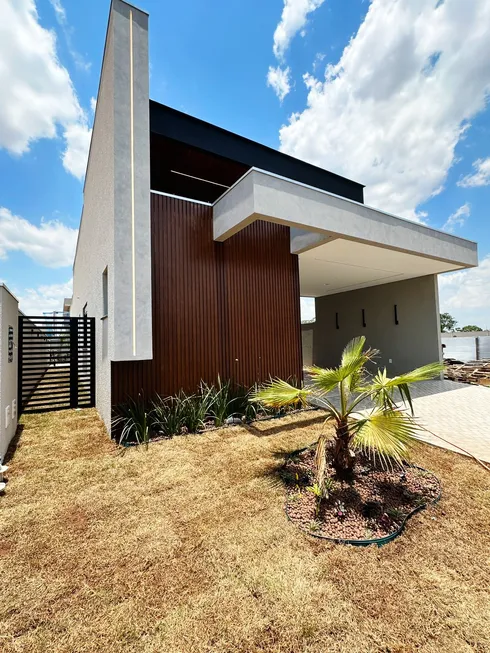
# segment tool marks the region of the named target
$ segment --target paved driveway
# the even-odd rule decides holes
[[[436,434],[465,449],[482,460],[490,462],[490,388],[445,380],[421,382],[412,387],[412,394],[414,401],[414,411],[423,426]],[[450,449],[461,452],[457,447],[442,441],[426,432],[422,432],[420,437],[427,442]]]
[[[490,388],[466,384],[445,380],[430,381],[422,382],[412,385],[411,390],[414,406],[414,412],[421,425],[450,442],[445,442],[423,430],[420,435],[420,439],[435,445],[462,453],[458,446],[482,460],[490,462]],[[360,408],[368,408],[368,405],[360,404]]]

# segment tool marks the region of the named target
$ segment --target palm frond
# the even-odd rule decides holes
[[[280,379],[273,379],[251,394],[249,401],[263,404],[265,406],[277,409],[297,404],[303,406],[307,404],[307,398],[310,393],[309,389],[295,387]]]
[[[305,367],[305,371],[311,375],[312,385],[319,394],[326,394],[332,391],[335,387],[348,380],[354,375],[360,372],[367,361],[366,356],[360,356],[359,358],[351,360],[344,365],[335,368]]]
[[[320,488],[323,488],[326,476],[327,466],[326,448],[327,442],[327,436],[323,433],[318,440],[315,455],[316,482]]]
[[[379,351],[371,348],[364,350],[366,340],[365,336],[359,336],[352,339],[345,347],[342,353],[341,360],[341,367],[353,365],[357,368],[347,379],[346,388],[349,392],[354,392],[359,390],[366,374],[364,367],[366,363],[372,360],[378,355]]]
[[[400,465],[409,458],[411,450],[416,443],[415,437],[420,428],[411,417],[402,411],[396,410],[391,410],[381,407],[376,407],[367,416],[352,420],[351,427],[355,434],[352,443],[353,447],[362,451],[375,461],[377,456],[384,467],[390,467],[393,462]]]
[[[391,379],[397,386],[400,383],[408,384],[426,380],[434,379],[444,371],[444,365],[439,362],[435,362],[420,367]]]
[[[311,376],[311,384],[313,387],[320,395],[329,393],[340,384],[345,377],[340,374],[339,368],[322,368],[315,366],[307,366],[303,369]]]
[[[356,361],[363,355],[363,351],[366,341],[365,336],[359,336],[354,338],[344,347],[341,358],[341,366],[345,366],[350,364],[354,361]]]
[[[433,379],[440,375],[444,368],[441,363],[436,362],[417,368],[412,371],[391,378],[387,376],[386,369],[379,371],[373,378],[370,384],[366,389],[375,403],[380,406],[395,407],[394,394],[397,389],[401,399],[405,403],[409,405],[413,415],[413,405],[411,397],[409,385],[416,382]]]
[[[322,368],[315,366],[305,368],[312,378],[312,383],[320,394],[326,394],[333,390],[336,386],[341,386],[341,392],[350,393],[359,390],[362,381],[364,377],[364,365],[378,354],[377,350],[371,349],[364,350],[366,340],[364,336],[360,336],[351,340],[346,346],[343,351],[340,366],[335,368]]]

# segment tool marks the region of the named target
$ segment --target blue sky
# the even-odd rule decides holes
[[[461,325],[473,323],[490,328],[490,113],[487,102],[490,85],[490,12],[487,0],[350,0],[227,0],[166,2],[143,0],[136,4],[150,13],[150,97],[366,184],[366,203],[479,242],[480,268],[440,277],[441,308],[454,314]],[[0,91],[0,277],[20,298],[22,308],[28,312],[60,309],[63,296],[70,294],[71,266],[82,204],[83,176],[101,65],[109,0],[6,0],[0,32]],[[304,300],[303,317],[311,316],[311,302]]]

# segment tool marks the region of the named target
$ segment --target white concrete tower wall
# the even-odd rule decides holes
[[[150,212],[148,15],[121,0],[112,0],[84,190],[84,204],[74,266],[73,297],[70,315],[79,316],[84,312],[96,318],[96,405],[106,425],[110,430],[111,410],[111,361],[152,359]]]

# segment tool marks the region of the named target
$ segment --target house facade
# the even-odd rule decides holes
[[[84,204],[75,260],[71,315],[96,316],[97,408],[109,428],[112,406],[142,391],[148,396],[194,390],[201,379],[211,382],[220,376],[248,386],[273,376],[301,378],[303,365],[300,296],[315,297],[317,319],[307,334],[314,364],[335,365],[343,346],[354,335],[365,334],[370,345],[382,350],[381,362],[391,375],[441,358],[437,274],[477,265],[477,244],[394,216],[364,205],[362,185],[150,100],[149,94],[148,15],[123,1],[112,0],[84,193]]]

